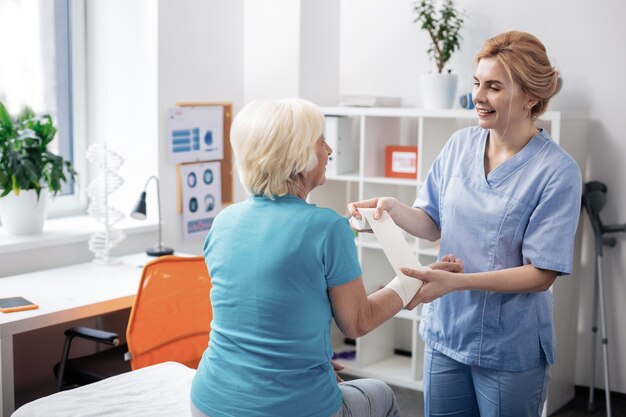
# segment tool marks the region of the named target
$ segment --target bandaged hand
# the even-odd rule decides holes
[[[423,283],[420,280],[412,278],[413,277],[402,275],[398,275],[389,282],[385,287],[395,292],[400,298],[404,307],[411,301],[419,290]],[[429,267],[424,267],[423,270],[430,269]]]
[[[403,268],[402,275],[397,276],[385,286],[395,292],[401,299],[404,307],[411,309],[415,307],[419,302],[411,306],[411,303],[422,286],[424,281],[414,274],[419,273],[419,276],[424,277],[428,275],[429,271],[438,270],[453,273],[461,273],[465,270],[461,259],[455,259],[453,255],[445,255],[440,262],[436,262],[424,268],[416,269]]]
[[[444,255],[440,261],[429,265],[430,270],[428,271],[406,268],[402,268],[402,273],[423,283],[419,290],[405,307],[411,310],[421,303],[425,303],[430,302],[452,291],[456,288],[455,283],[458,282],[459,274],[464,274],[464,266],[462,260],[454,257],[454,255]]]

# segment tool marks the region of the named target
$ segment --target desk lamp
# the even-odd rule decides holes
[[[162,230],[160,207],[160,190],[158,178],[154,176],[150,176],[147,181],[139,199],[130,215],[132,218],[140,220],[145,220],[147,211],[146,202],[146,190],[150,180],[154,179],[156,183],[158,208],[158,241],[155,246],[146,249],[147,255],[156,257],[173,254],[174,252],[173,248],[164,247],[162,241]]]

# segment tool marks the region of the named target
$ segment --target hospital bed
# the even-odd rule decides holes
[[[143,368],[70,390],[57,393],[28,403],[16,410],[12,417],[132,417],[155,417],[190,416],[190,385],[196,370],[175,362],[165,362],[159,364]]]

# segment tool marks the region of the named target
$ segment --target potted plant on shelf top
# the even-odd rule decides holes
[[[61,187],[69,178],[73,179],[76,173],[71,162],[49,151],[48,146],[57,132],[50,115],[37,115],[29,108],[25,108],[17,117],[12,118],[3,103],[0,102],[0,215],[4,229],[9,234],[36,234],[42,231],[46,213],[47,196],[49,192],[55,195],[61,191]]]
[[[419,23],[422,29],[426,31],[431,41],[427,54],[434,60],[438,73],[422,75],[422,89],[424,96],[424,107],[429,108],[451,108],[456,90],[457,79],[455,74],[451,74],[451,69],[446,74],[443,70],[446,64],[450,59],[453,53],[460,48],[461,37],[460,32],[464,23],[463,12],[455,7],[454,0],[444,0],[439,10],[435,9],[435,0],[418,0],[414,5],[414,11],[416,15],[414,22]]]

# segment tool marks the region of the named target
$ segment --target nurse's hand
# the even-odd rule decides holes
[[[347,207],[349,215],[361,220],[361,216],[357,208],[375,208],[374,214],[374,218],[378,219],[382,216],[383,210],[390,211],[394,207],[397,202],[396,198],[390,197],[382,197],[378,198],[374,198],[367,200],[363,200],[349,203]]]
[[[405,308],[411,310],[421,303],[428,303],[456,289],[455,283],[458,278],[457,274],[464,273],[464,266],[461,259],[454,258],[454,255],[444,255],[440,261],[429,265],[432,270],[416,270],[408,268],[402,268],[401,270],[405,275],[422,280],[424,283],[412,300],[407,305]]]

